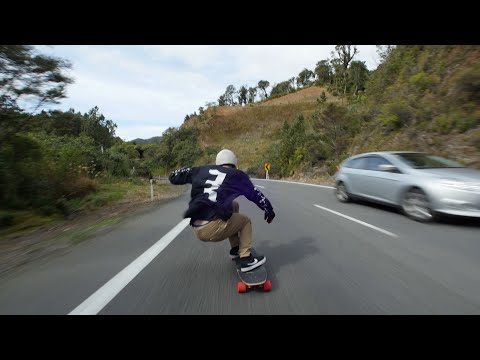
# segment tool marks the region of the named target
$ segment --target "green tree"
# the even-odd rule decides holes
[[[141,145],[137,145],[136,144],[135,149],[138,153],[139,159],[143,159],[145,150],[143,146]]]
[[[211,107],[215,107],[217,105],[216,102],[206,102],[205,104],[205,108],[207,109]]]
[[[283,176],[288,172],[288,161],[295,149],[295,145],[291,136],[290,131],[290,126],[285,119],[282,129],[281,136],[281,140],[279,148],[279,159],[280,171]]]
[[[235,100],[234,98],[236,91],[235,87],[233,85],[229,85],[226,90],[225,95],[224,93],[225,99],[225,104],[228,105],[232,106],[235,105]]]
[[[7,96],[0,96],[0,143],[6,139],[18,133],[21,127],[25,125],[25,118],[28,116],[21,110],[13,99]]]
[[[158,159],[161,165],[167,169],[172,169],[175,165],[175,160],[174,155],[172,151],[176,141],[178,129],[170,127],[162,133],[162,138],[160,144],[160,148],[158,156]]]
[[[74,81],[64,73],[65,70],[71,68],[71,64],[65,60],[40,54],[35,49],[33,46],[21,45],[0,45],[0,97],[6,96],[15,101],[21,98],[27,98],[33,102],[37,102],[37,108],[46,103],[58,103],[57,99],[65,98],[66,86]]]
[[[332,78],[333,73],[332,72],[332,68],[328,61],[329,60],[322,60],[318,62],[317,63],[314,71],[316,76],[316,81],[317,85],[325,85],[330,83]]]
[[[268,96],[266,89],[270,86],[270,83],[268,81],[264,80],[260,80],[258,83],[257,87],[263,91],[266,99]]]
[[[187,129],[180,127],[175,134],[175,139],[174,144],[172,150],[174,157],[174,161],[177,166],[192,166],[197,159],[201,157],[203,153],[198,143],[198,129]]]
[[[257,88],[255,87],[249,87],[248,92],[248,103],[252,103],[255,102],[255,98],[257,93]]]
[[[177,129],[172,127],[164,131],[158,151],[156,152],[156,156],[160,165],[166,169],[172,169],[176,166],[188,166],[193,165],[194,162],[203,155],[203,153],[198,143],[198,130],[194,129],[189,129],[181,127]]]
[[[95,184],[92,179],[97,175],[102,157],[92,138],[82,135],[78,137],[64,136],[53,136],[42,133],[35,134],[17,134],[5,141],[0,143],[0,202],[2,207],[19,208],[29,207],[40,210],[46,214],[67,210],[64,206],[64,199],[82,196],[95,189]]]
[[[103,114],[99,113],[99,108],[96,106],[89,111],[90,112],[84,114],[84,120],[82,124],[82,133],[92,138],[96,143],[104,148],[107,148],[113,145],[114,141],[115,130],[117,126],[113,121],[107,120]]]
[[[295,77],[293,77],[289,79],[290,85],[292,89],[295,89]]]
[[[224,94],[220,96],[218,100],[218,104],[219,106],[223,106],[227,105],[226,98],[225,99],[225,94]]]
[[[50,115],[53,121],[53,127],[55,131],[55,134],[61,136],[65,135],[72,136],[79,136],[81,132],[82,121],[82,117],[80,112],[76,112],[73,108],[68,110],[70,111],[64,112],[56,110],[50,111]]]
[[[348,85],[348,72],[347,70],[353,58],[358,51],[356,46],[348,45],[335,45],[335,51],[331,53],[332,57],[331,63],[335,71],[334,76],[334,86],[336,91],[344,94],[345,96],[347,91]]]
[[[338,105],[334,103],[327,103],[326,105],[322,106],[320,110],[313,115],[313,126],[316,132],[321,133],[321,138],[328,150],[327,156],[332,156],[337,157],[346,149],[352,136],[358,131],[358,121],[354,119],[348,111],[346,107]]]
[[[107,150],[106,153],[107,157],[106,166],[108,173],[114,176],[126,177],[131,175],[132,170],[133,166],[133,160],[138,158],[138,153],[135,149],[138,145],[134,142],[130,143],[120,143],[116,144]]]
[[[172,150],[175,155],[175,161],[178,166],[193,166],[196,160],[201,157],[203,153],[196,140],[190,138],[177,142],[174,146]]]
[[[311,84],[310,78],[314,77],[315,75],[312,71],[305,68],[305,69],[301,71],[296,79],[298,85],[303,86],[301,87],[307,86]]]
[[[306,128],[304,116],[301,113],[297,118],[292,126],[291,126],[285,121],[282,129],[280,147],[279,151],[280,173],[283,175],[288,175],[303,161],[306,154],[305,141],[306,143]]]
[[[377,50],[377,54],[378,54],[381,60],[381,62],[385,62],[392,52],[395,47],[395,45],[376,45]]]
[[[326,96],[325,91],[322,91],[321,95],[319,99],[319,100],[321,103],[325,103],[327,101],[327,97]]]
[[[270,97],[274,97],[286,95],[294,90],[291,85],[291,81],[283,81],[273,86],[272,90],[270,94]]]
[[[335,48],[335,52],[332,52],[333,57],[337,56],[336,57],[340,62],[344,70],[346,71],[350,63],[355,55],[358,51],[356,46],[354,45],[336,45]]]
[[[247,97],[248,91],[246,86],[243,86],[239,89],[238,94],[238,100],[240,105],[245,104],[246,106],[247,102]]]
[[[369,71],[365,63],[361,61],[352,61],[349,69],[348,70],[348,75],[352,90],[352,95],[356,95],[358,91],[364,91],[367,80],[369,75]]]

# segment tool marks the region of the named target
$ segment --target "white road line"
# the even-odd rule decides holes
[[[316,204],[313,205],[315,206],[322,209],[350,220],[356,222],[360,224],[378,231],[390,236],[395,237],[399,237],[395,234],[377,227],[362,221],[356,219],[346,215],[340,213],[321,206]]]
[[[251,179],[257,181],[255,180],[271,181],[288,183],[295,184],[311,186],[318,187],[333,189],[334,189],[334,187],[330,186],[321,185],[305,183],[299,182],[285,181],[281,180],[262,179],[258,179],[254,178],[256,179]]]
[[[82,303],[69,313],[69,315],[96,315],[131,281],[162,251],[189,225],[190,217],[183,220],[141,255],[105,284]]]
[[[258,185],[254,184],[255,187],[264,188],[265,188],[265,187]]]

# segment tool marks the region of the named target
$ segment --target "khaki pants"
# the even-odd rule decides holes
[[[224,240],[228,237],[232,248],[239,245],[239,253],[240,257],[247,257],[250,255],[252,246],[252,227],[250,218],[244,215],[239,213],[239,205],[236,201],[232,201],[233,213],[230,219],[226,221],[220,220],[214,220],[199,228],[193,227],[193,229],[198,239],[205,242],[216,242]]]

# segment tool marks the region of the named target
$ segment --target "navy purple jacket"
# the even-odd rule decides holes
[[[232,203],[235,198],[242,195],[254,203],[267,214],[274,214],[272,206],[268,199],[251,182],[247,174],[240,170],[221,166],[211,165],[196,167],[179,169],[170,174],[169,179],[172,184],[180,185],[188,183],[192,184],[191,195],[191,199],[188,209],[184,214],[184,218],[191,218],[190,224],[199,219],[208,221],[216,219],[228,220],[231,216],[233,211],[232,207]]]

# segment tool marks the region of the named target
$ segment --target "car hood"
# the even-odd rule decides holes
[[[470,182],[480,182],[480,171],[475,169],[467,168],[442,168],[440,169],[415,169],[419,172],[423,174],[429,174],[435,177],[453,179],[461,181]]]

